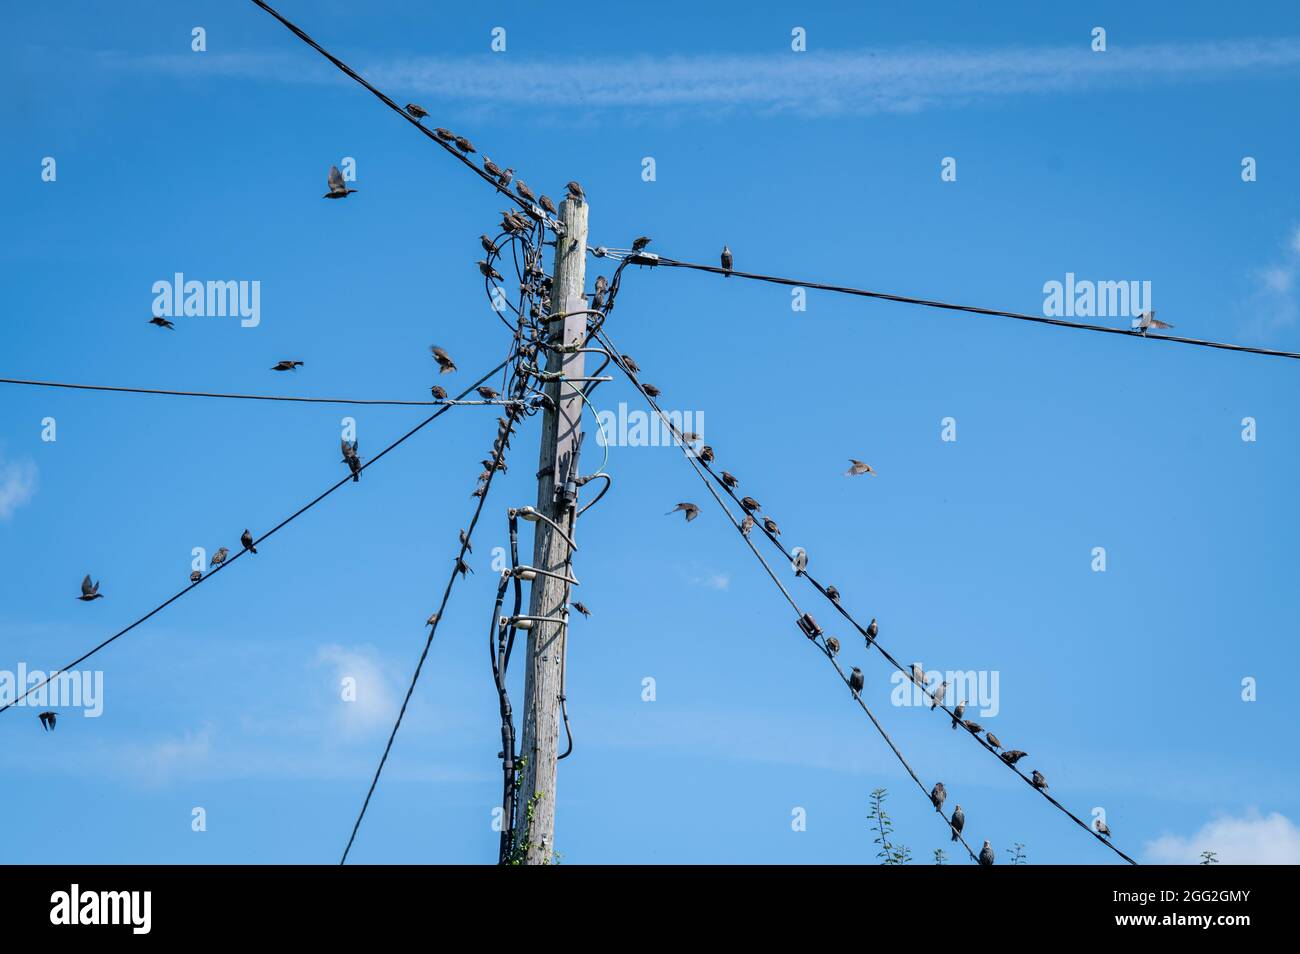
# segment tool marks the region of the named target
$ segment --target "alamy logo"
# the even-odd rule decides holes
[[[24,662],[19,662],[17,671],[0,670],[0,705],[15,705],[30,707],[62,709],[83,708],[83,717],[94,718],[102,716],[104,699],[103,688],[103,670],[76,670],[47,673],[40,670],[28,670]]]
[[[667,410],[663,412],[667,423],[646,411],[637,409],[630,410],[625,402],[620,402],[616,410],[597,411],[598,431],[596,438],[598,446],[632,447],[641,446],[673,446],[679,442],[672,430],[686,438],[680,442],[694,447],[704,438],[704,411],[689,411]]]
[[[81,891],[79,885],[74,882],[69,891],[56,891],[51,896],[50,922],[55,925],[130,925],[134,934],[149,934],[151,927],[151,891]]]
[[[1047,317],[1097,317],[1138,318],[1142,313],[1153,309],[1151,281],[1107,281],[1077,280],[1074,272],[1066,272],[1065,281],[1050,280],[1043,284],[1044,303],[1043,314]]]
[[[260,325],[260,280],[201,281],[185,279],[183,273],[175,273],[172,281],[160,280],[153,284],[152,291],[155,296],[151,312],[156,317],[241,317],[241,327],[250,328]]]

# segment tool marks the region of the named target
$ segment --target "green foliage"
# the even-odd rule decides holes
[[[1215,852],[1211,850],[1205,850],[1201,852],[1201,858],[1200,865],[1205,865],[1218,864],[1219,861]]]
[[[883,788],[878,788],[871,793],[871,810],[867,817],[869,822],[874,822],[875,836],[873,840],[879,847],[877,855],[883,865],[901,865],[911,863],[911,851],[907,846],[894,844],[891,838],[893,831],[893,823],[884,805],[888,792]]]
[[[1027,864],[1027,854],[1025,850],[1026,845],[1017,841],[1012,848],[1006,849],[1007,853],[1012,856],[1011,864],[1016,865],[1020,865]]]
[[[936,848],[934,851],[934,864],[941,866],[947,864],[947,855],[943,848]]]

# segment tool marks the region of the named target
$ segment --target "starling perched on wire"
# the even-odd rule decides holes
[[[1042,773],[1037,770],[1033,770],[1031,780],[1035,788],[1042,790],[1047,790],[1049,786],[1045,777]]]
[[[433,626],[438,622],[439,616],[440,615],[437,612],[431,613],[426,622],[426,625]]]
[[[82,601],[89,602],[99,598],[103,598],[103,594],[98,593],[100,584],[98,580],[92,584],[90,576],[86,575],[81,584],[81,596],[77,598]]]
[[[501,174],[499,178],[500,185],[504,188],[508,188],[510,185],[514,177],[514,171],[512,167],[507,167]]]
[[[878,472],[873,469],[869,464],[859,460],[850,458],[851,467],[845,472],[845,476],[859,476],[865,474],[869,474],[873,476],[878,476]]]
[[[840,594],[837,588],[833,584],[826,587],[825,595],[834,603],[838,604],[840,600]]]
[[[837,637],[833,636],[828,636],[826,639],[826,647],[832,656],[837,655],[840,649],[840,643]]]
[[[649,383],[641,385],[646,394],[653,398],[658,398],[662,393],[660,389]]]
[[[523,180],[516,180],[515,187],[517,194],[522,198],[531,203],[536,201],[536,194],[526,184]]]
[[[328,192],[322,196],[327,199],[341,199],[358,190],[347,187],[342,175],[337,166],[332,166],[327,177]]]
[[[700,450],[698,456],[701,461],[705,463],[712,462],[715,458],[715,454],[713,448],[709,445],[705,444]]]
[[[595,285],[595,289],[591,304],[592,310],[600,311],[604,309],[605,305],[605,299],[608,289],[608,280],[603,274],[596,278]]]
[[[720,261],[723,269],[730,272],[733,266],[733,256],[731,251],[728,246],[724,243],[724,247],[721,253]]]
[[[740,526],[740,530],[743,536],[748,537],[753,528],[755,522],[753,516],[746,514],[742,520]]]
[[[953,831],[951,841],[955,842],[959,840],[959,837],[964,827],[964,812],[959,804],[954,807],[950,824]]]
[[[761,511],[761,506],[759,502],[750,496],[746,496],[741,499],[740,503],[743,509],[750,513]]]
[[[356,441],[349,441],[345,438],[341,440],[341,450],[343,455],[342,462],[346,463],[348,459],[357,455],[357,451],[358,445]]]
[[[933,804],[936,809],[941,809],[942,805],[946,799],[946,790],[942,782],[937,782],[930,793],[930,798]]]
[[[489,255],[496,254],[497,248],[491,237],[485,234],[481,234],[480,238],[482,246]]]
[[[721,471],[720,476],[724,485],[730,489],[734,489],[738,486],[739,482],[738,478],[726,471]]]
[[[44,731],[51,731],[55,729],[57,718],[57,713],[52,711],[47,711],[39,714],[39,719],[42,725]]]
[[[566,185],[566,190],[569,197],[581,201],[585,201],[585,194],[580,184],[575,180],[570,180]]]
[[[462,577],[465,577],[467,573],[473,572],[472,568],[462,559],[458,558],[455,572],[460,573]]]
[[[1013,766],[1021,759],[1027,756],[1028,753],[1020,750],[1008,750],[1000,753],[1001,758],[1008,764]]]
[[[775,536],[779,536],[781,532],[776,522],[771,517],[765,517],[763,521],[763,525],[767,532]]]
[[[557,215],[558,211],[553,201],[546,194],[541,194],[538,198],[538,204],[549,214],[553,216]]]
[[[456,146],[462,153],[467,154],[477,152],[472,143],[466,138],[462,136],[455,136],[454,140]]]
[[[527,221],[511,211],[502,211],[502,230],[512,234],[518,234],[524,232],[530,227]]]
[[[864,686],[864,678],[861,670],[857,667],[853,667],[849,679],[849,686],[851,690],[855,695],[860,693]]]
[[[914,683],[919,686],[924,686],[926,681],[925,676],[925,672],[922,663],[918,662],[914,662],[911,666],[910,674]]]
[[[931,712],[938,706],[942,704],[948,685],[945,679],[934,692],[932,697]]]
[[[641,369],[634,359],[629,355],[625,354],[621,356],[622,362],[628,371],[634,374],[641,374]]]
[[[701,435],[692,431],[682,432],[680,436],[683,443],[689,444],[693,444],[701,440]]]
[[[640,252],[650,244],[652,240],[649,236],[641,236],[634,239],[632,246],[632,252]]]
[[[437,138],[446,142],[454,141],[456,137],[452,131],[443,127],[437,127],[434,131]]]
[[[963,724],[967,730],[974,734],[978,734],[983,731],[983,726],[978,723],[971,720],[963,720]]]
[[[799,547],[792,562],[793,567],[797,573],[802,574],[806,569],[808,561],[807,552]]]
[[[1142,313],[1138,319],[1137,328],[1145,337],[1149,329],[1154,328],[1158,330],[1163,329],[1170,329],[1174,327],[1173,325],[1156,319],[1154,310],[1150,310]]]
[[[476,263],[481,273],[486,277],[500,281],[504,281],[504,277],[485,261],[480,260]]]
[[[680,502],[671,511],[667,512],[666,516],[679,511],[685,512],[685,522],[690,522],[698,516],[700,511],[699,507],[693,503],[687,502]]]
[[[953,711],[952,722],[951,728],[955,730],[958,724],[962,719],[965,709],[965,702],[964,699],[961,703],[960,701]]]
[[[405,107],[406,112],[412,117],[417,120],[421,120],[429,115],[425,109],[417,104],[413,103],[408,103]]]
[[[472,546],[469,537],[464,529],[459,529],[459,541],[466,551],[472,553]]]
[[[433,357],[439,366],[440,374],[450,373],[456,371],[457,367],[447,352],[439,346],[431,344],[430,349]]]
[[[573,601],[570,605],[578,612],[585,617],[590,617],[591,613],[581,602]]]
[[[471,494],[471,498],[480,498],[484,497],[486,491],[486,487],[481,485],[474,490]]]
[[[275,365],[270,370],[281,372],[288,371],[294,371],[297,367],[304,366],[304,362],[291,360],[281,360]]]
[[[995,861],[995,854],[991,846],[990,842],[986,840],[978,856],[979,864],[983,866],[992,866]]]
[[[167,319],[159,316],[155,316],[150,318],[148,323],[163,328],[174,330],[174,323]]]
[[[879,631],[879,627],[876,619],[872,618],[866,630],[868,643],[874,641]],[[832,598],[838,602],[838,590]]]
[[[1094,826],[1097,833],[1107,838],[1109,838],[1111,834],[1110,830],[1106,822],[1099,818],[1094,821]]]
[[[986,732],[986,740],[991,747],[996,750],[1002,748],[999,738],[991,732]]]
[[[226,561],[229,552],[227,547],[221,546],[212,556],[210,562],[210,567],[215,567],[220,565]]]
[[[443,400],[447,399],[448,395],[447,391],[439,385],[434,385],[430,387],[431,396],[438,400]]]
[[[347,465],[351,473],[353,482],[358,482],[361,474],[362,466],[358,451],[358,441],[349,442],[343,440],[344,448],[344,461]]]
[[[254,554],[258,553],[257,552],[254,545],[254,541],[250,532],[246,527],[241,536],[240,541],[243,548]]]
[[[491,401],[500,398],[500,392],[486,385],[481,385],[476,388],[477,393],[485,400]]]
[[[200,581],[203,575],[201,570],[192,570],[189,578],[192,583],[196,583]]]

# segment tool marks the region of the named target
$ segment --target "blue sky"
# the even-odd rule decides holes
[[[999,712],[982,719],[1081,816],[1103,807],[1118,844],[1141,860],[1300,860],[1300,792],[1285,681],[1296,667],[1296,363],[810,293],[806,313],[792,313],[788,289],[682,271],[628,269],[610,331],[675,409],[704,413],[703,435],[857,614],[880,618],[884,645],[929,669],[997,672]],[[592,244],[623,245],[644,232],[663,255],[712,263],[726,241],[739,268],[1039,313],[1046,281],[1150,280],[1158,313],[1185,335],[1299,350],[1300,146],[1292,109],[1300,73],[1300,11],[1285,3],[1181,4],[1178,15],[1116,3],[1069,11],[1024,4],[798,12],[788,4],[608,6],[563,15],[516,1],[485,8],[284,0],[280,10],[340,56],[554,197],[578,177],[591,199]],[[123,11],[89,3],[14,9],[1,43],[6,293],[0,376],[150,387],[421,400],[434,380],[430,341],[454,354],[462,387],[503,358],[508,343],[472,266],[503,202],[252,4],[140,2]],[[90,661],[105,679],[102,716],[67,711],[51,736],[23,706],[2,713],[7,862],[333,862],[343,847],[443,586],[496,415],[470,407],[448,414],[262,547]],[[868,792],[885,786],[900,838],[922,862],[948,837],[887,749],[789,619],[789,610],[673,448],[611,447],[612,493],[582,521],[576,572],[593,617],[573,624],[568,675],[575,755],[561,764],[556,845],[569,862],[870,862]],[[0,670],[61,666],[184,584],[193,547],[235,546],[244,526],[264,531],[338,479],[339,419],[355,416],[363,452],[386,444],[420,419],[421,410],[210,401],[0,387]],[[495,586],[489,551],[506,542],[505,506],[532,502],[536,429],[521,435],[477,531],[473,576],[459,585],[352,856],[356,862],[491,862],[499,778],[496,701],[483,649]],[[866,678],[865,697],[928,784],[943,779],[975,845],[1026,843],[1031,863],[1113,863],[1111,855],[929,711],[892,705],[886,664],[833,626]],[[173,276],[261,282],[261,323],[182,317],[173,333],[147,326],[153,283]],[[328,166],[355,158],[358,195],[322,203]],[[596,392],[599,408],[641,407],[621,381]],[[72,599],[89,570],[108,597],[88,605]],[[880,479],[842,477],[849,456],[871,461]],[[693,524],[663,514],[680,499],[705,507]],[[294,377],[266,370],[285,356],[307,362]],[[358,679],[360,700],[339,701],[341,677]],[[1089,50],[1092,27],[1107,28],[1107,52]],[[207,53],[190,51],[192,27],[207,29]],[[794,26],[807,28],[808,52],[790,51]],[[506,52],[488,50],[494,26],[506,28]],[[940,181],[942,158],[957,159],[957,181]],[[942,418],[956,418],[958,440],[940,441]],[[1242,182],[1242,157],[1257,160],[1258,181]],[[819,620],[832,616],[791,579]]]

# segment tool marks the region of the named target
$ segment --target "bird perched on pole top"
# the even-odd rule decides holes
[[[404,108],[409,115],[417,120],[421,120],[429,115],[425,109],[419,105],[414,103],[408,103]]]
[[[730,273],[733,267],[733,255],[728,246],[724,242],[724,247],[720,255],[721,267]]]
[[[357,191],[355,188],[349,188],[346,184],[340,171],[337,166],[332,166],[327,177],[328,192],[321,197],[328,199],[342,199]]]
[[[699,507],[693,503],[687,502],[679,502],[673,509],[666,513],[667,516],[679,511],[684,512],[686,522],[690,522],[698,516],[700,511]]]
[[[872,476],[878,476],[878,472],[873,469],[870,465],[860,460],[850,458],[851,467],[845,472],[845,476],[859,476],[865,474],[869,474]]]
[[[585,201],[585,194],[581,185],[575,180],[571,180],[566,184],[567,198],[581,202]]]
[[[982,848],[978,856],[979,864],[983,866],[990,866],[994,864],[995,860],[995,855],[993,850],[989,841],[985,840]]]
[[[81,586],[81,596],[78,597],[79,600],[89,602],[99,598],[103,598],[103,594],[99,593],[100,582],[96,581],[92,584],[90,575],[88,573],[83,579]]]
[[[849,679],[849,686],[851,690],[855,695],[860,693],[864,686],[864,677],[859,667],[853,667]]]
[[[280,360],[270,370],[281,372],[288,371],[294,371],[299,367],[304,366],[304,362],[292,360]]]
[[[154,316],[149,319],[148,323],[163,328],[174,330],[174,323],[168,319],[158,316]]]
[[[940,810],[946,798],[946,790],[942,782],[937,782],[930,793],[930,798],[935,808]]]
[[[1145,337],[1148,330],[1154,328],[1158,330],[1163,329],[1172,329],[1174,325],[1155,319],[1156,310],[1149,310],[1140,314],[1136,322],[1136,327]]]

